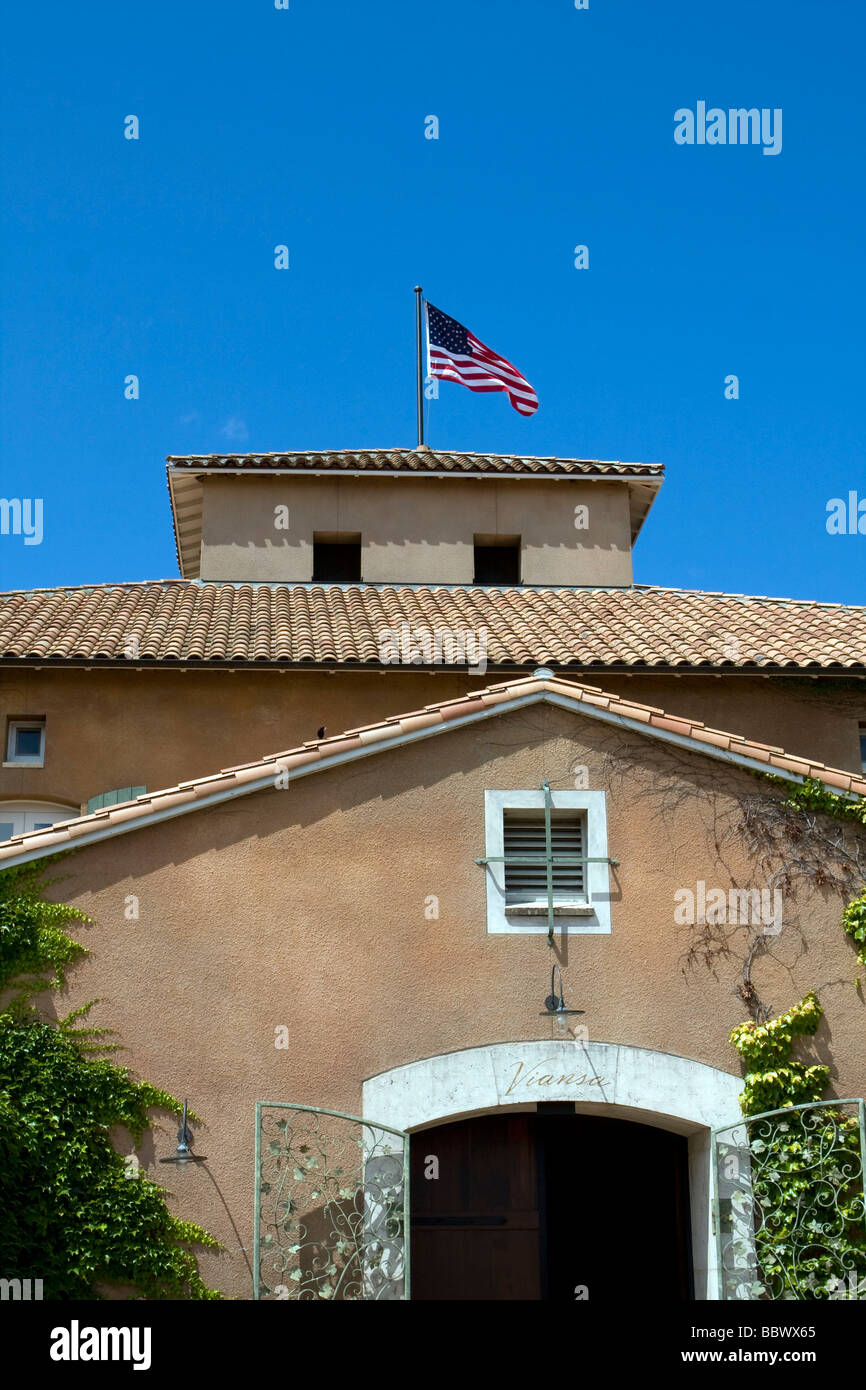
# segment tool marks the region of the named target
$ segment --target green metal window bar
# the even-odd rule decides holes
[[[552,796],[548,781],[542,781],[541,788],[544,794],[545,841],[545,854],[488,856],[477,858],[475,862],[481,867],[492,863],[513,864],[544,864],[546,868],[547,911],[548,927],[548,945],[554,946],[554,900],[553,871],[555,865],[569,865],[599,863],[605,863],[613,867],[618,867],[619,860],[607,857],[597,857],[554,854],[552,848]]]

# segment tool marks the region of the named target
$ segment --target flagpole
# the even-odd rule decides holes
[[[422,287],[415,285],[414,290],[416,297],[416,361],[417,383],[417,423],[418,447],[424,446],[423,406],[422,331]]]

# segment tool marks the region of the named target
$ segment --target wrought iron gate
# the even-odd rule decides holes
[[[256,1102],[254,1277],[254,1299],[398,1300],[409,1298],[409,1135],[354,1115],[290,1103]]]
[[[866,1210],[864,1206],[864,1175],[866,1171],[866,1135],[863,1099],[825,1101],[765,1112],[713,1133],[715,1188],[713,1208],[721,1299],[772,1300],[841,1298],[866,1298]]]

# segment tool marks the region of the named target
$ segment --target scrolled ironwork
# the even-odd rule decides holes
[[[866,1167],[863,1100],[838,1100],[787,1108],[751,1117],[715,1133],[717,1239],[722,1298],[740,1300],[787,1300],[866,1297],[866,1206],[864,1202],[864,1174]]]
[[[263,1101],[257,1105],[255,1248],[255,1298],[273,1300],[393,1300],[408,1297],[408,1265],[405,1242],[408,1231],[408,1135],[340,1112]]]

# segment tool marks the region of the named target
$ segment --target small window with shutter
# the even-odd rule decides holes
[[[616,872],[616,861],[608,856],[606,791],[560,789],[543,782],[539,788],[519,790],[484,790],[484,854],[475,860],[485,874],[488,934],[550,933],[556,920],[556,931],[575,933],[610,933],[611,927],[612,872]],[[548,902],[548,863],[551,876],[552,902]],[[549,815],[550,843],[548,848],[546,825]]]
[[[505,808],[504,813],[503,833],[504,839],[506,904],[511,905],[547,904],[546,835],[544,810]],[[585,864],[567,861],[581,859],[585,854],[584,815],[580,812],[565,810],[552,810],[551,817],[552,886],[555,901],[581,903],[586,901]]]

